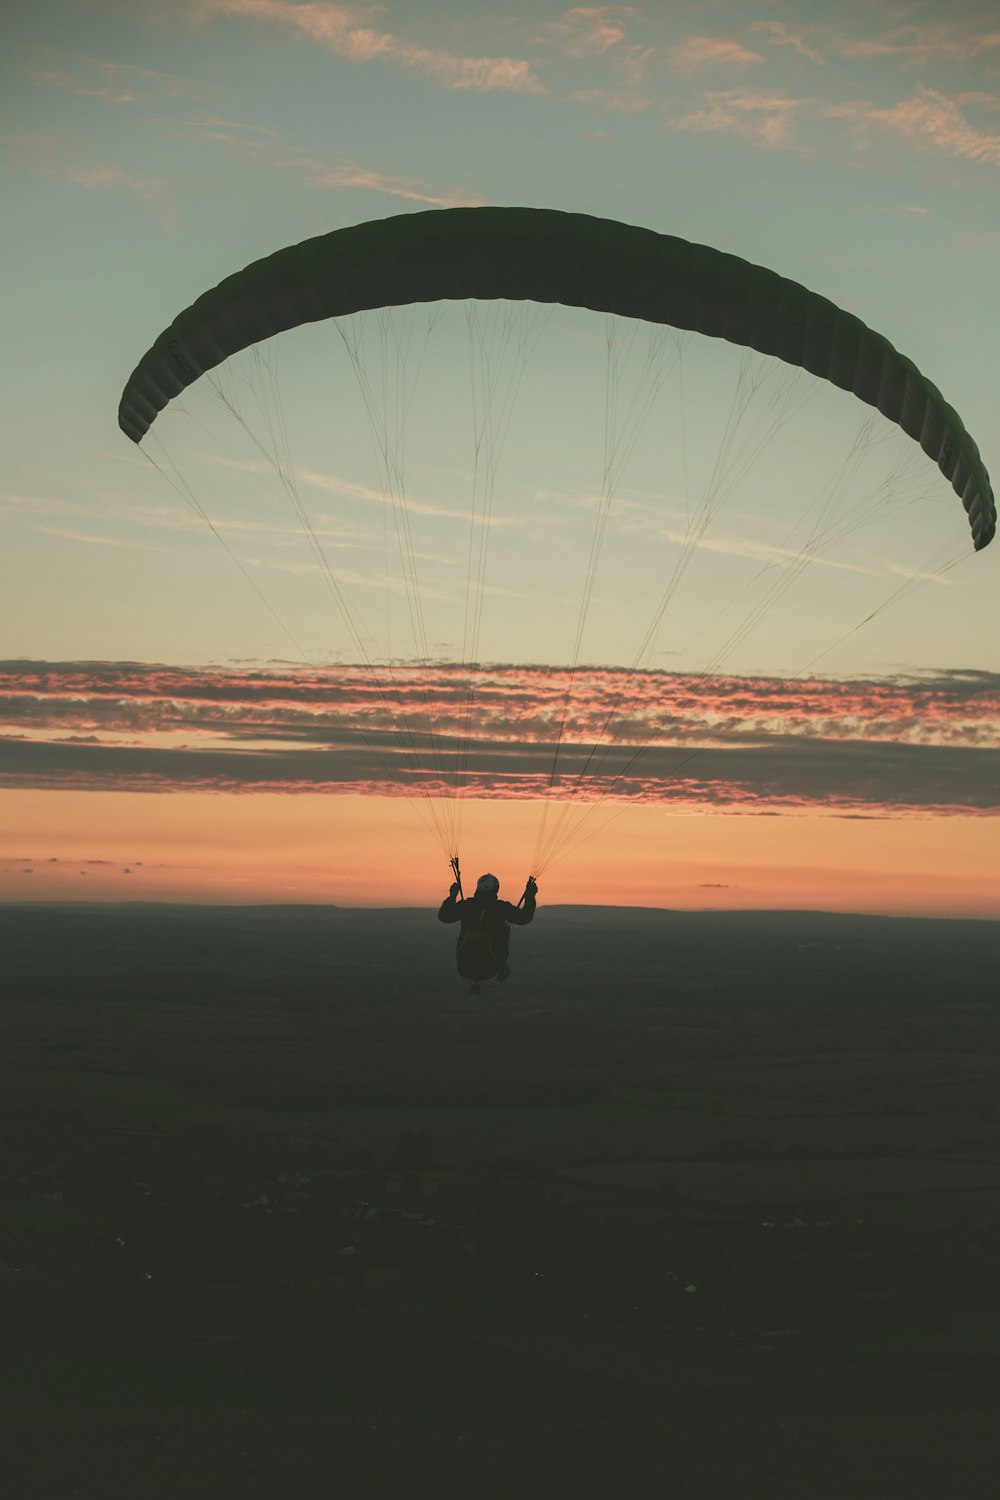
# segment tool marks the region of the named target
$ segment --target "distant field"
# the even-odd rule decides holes
[[[83,1454],[83,1495],[283,1494],[292,1449],[301,1455],[297,1494],[325,1494],[328,1443],[337,1444],[349,1493],[400,1494],[414,1457],[444,1479],[427,1493],[476,1493],[471,1476],[493,1466],[501,1493],[553,1494],[569,1473],[574,1494],[612,1494],[623,1447],[688,1476],[686,1494],[717,1493],[726,1462],[709,1435],[724,1419],[733,1460],[769,1473],[768,1496],[994,1496],[1000,1374],[1000,925],[794,914],[701,914],[541,908],[534,927],[514,934],[511,982],[471,998],[453,972],[453,936],[426,912],[248,909],[0,907],[0,1326],[17,1359],[3,1392],[27,1445],[17,1495],[73,1493],[60,1458],[38,1461],[55,1419],[69,1453]],[[845,1447],[865,1456],[846,1491],[824,1487]],[[688,1404],[664,1451],[663,1402]],[[768,1452],[795,1442],[798,1466],[769,1466]],[[236,1482],[248,1462],[260,1472],[257,1490]],[[157,1375],[138,1367],[139,1348],[155,1351]],[[551,1450],[563,1456],[547,1482],[539,1479]],[[512,1469],[512,1432],[529,1468]]]
[[[542,908],[535,926],[515,934],[510,984],[471,998],[452,970],[453,936],[427,913],[305,909],[77,908],[0,907],[4,976],[0,1068],[4,1109],[78,1110],[88,1121],[273,1127],[306,1120],[349,1150],[391,1151],[400,1129],[432,1130],[436,1159],[455,1167],[515,1152],[550,1168],[583,1162],[723,1158],[994,1153],[1000,1145],[1000,925],[787,914],[699,914]]]

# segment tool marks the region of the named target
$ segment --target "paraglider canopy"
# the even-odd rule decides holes
[[[441,300],[506,299],[578,306],[725,339],[795,365],[854,394],[903,429],[939,467],[963,503],[977,550],[987,545],[996,532],[996,507],[985,465],[957,413],[928,379],[881,335],[827,299],[767,269],[709,247],[619,222],[555,210],[486,207],[433,210],[369,222],[313,238],[255,262],[199,298],[163,332],[137,366],[123,393],[118,415],[121,428],[137,444],[167,403],[206,372],[244,348],[294,326],[369,309]]]

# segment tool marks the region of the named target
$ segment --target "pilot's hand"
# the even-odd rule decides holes
[[[460,893],[460,885],[456,882],[451,885],[449,893],[450,897],[453,899],[457,898]]]
[[[526,893],[535,896],[538,888],[537,883],[533,877],[529,877],[526,886]]]

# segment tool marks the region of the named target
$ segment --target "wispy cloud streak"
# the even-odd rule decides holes
[[[706,677],[649,671],[628,680],[619,669],[580,669],[571,683],[567,670],[538,666],[480,666],[474,675],[474,722],[468,740],[463,739],[467,670],[453,663],[395,663],[372,674],[363,668],[196,670],[122,663],[92,664],[11,662],[0,666],[0,785],[149,789],[208,788],[390,792],[418,785],[447,795],[460,759],[468,766],[463,783],[475,796],[536,797],[543,794],[567,694],[571,688],[556,794],[614,795],[643,800],[803,808],[997,812],[1000,808],[1000,674],[951,672],[887,680]],[[607,757],[590,751],[610,717],[613,743]],[[576,779],[588,763],[597,773],[586,787]]]
[[[904,12],[859,8],[851,19],[836,24],[765,18],[713,29],[709,11],[698,29],[684,33],[682,17],[656,17],[633,7],[572,7],[538,33],[539,44],[553,69],[571,70],[575,76],[562,97],[613,115],[658,109],[669,132],[735,137],[756,150],[789,151],[808,159],[824,151],[865,153],[885,144],[992,166],[1000,160],[997,133],[978,127],[970,112],[997,108],[994,83],[1000,50],[1000,28],[987,10],[972,15],[964,7],[930,20]],[[899,76],[910,77],[919,69],[920,85],[907,97],[899,97]],[[962,89],[955,90],[958,66],[964,70]]]
[[[923,87],[912,97],[888,107],[879,107],[867,101],[850,101],[826,106],[822,112],[826,118],[845,121],[853,130],[860,148],[870,150],[876,135],[888,136],[919,152],[936,153],[992,166],[1000,166],[1000,133],[978,131],[964,116],[957,102],[938,90]]]
[[[41,68],[29,76],[39,84],[76,93],[84,97],[98,98],[112,104],[132,104],[156,98],[183,98],[199,92],[200,86],[190,79],[179,75],[103,58],[81,59],[75,71],[62,67]]]
[[[742,67],[762,64],[765,60],[762,54],[745,46],[733,37],[690,36],[670,49],[670,62],[674,70],[681,72],[693,72],[712,67]]]
[[[316,156],[283,139],[275,132],[267,132],[252,126],[220,121],[212,117],[189,116],[180,129],[201,140],[213,143],[258,167],[295,175],[304,186],[320,189],[340,189],[378,192],[433,207],[479,206],[483,201],[480,197],[461,189],[437,187],[426,181],[343,156],[328,160]]]
[[[222,16],[277,26],[300,39],[320,45],[336,57],[359,63],[382,61],[427,78],[447,89],[474,91],[500,91],[529,94],[546,92],[544,86],[527,60],[508,57],[462,55],[418,43],[370,26],[371,8],[358,8],[317,0],[308,3],[292,3],[288,0],[197,0],[196,10],[204,18]]]
[[[706,92],[698,101],[669,116],[666,123],[669,130],[693,134],[733,135],[760,149],[780,149],[806,156],[813,154],[797,137],[802,110],[808,101],[778,93],[743,89]]]
[[[64,137],[32,132],[23,132],[0,138],[5,151],[6,170],[24,171],[70,183],[83,189],[121,191],[138,198],[156,213],[166,228],[175,228],[177,220],[171,183],[162,177],[131,171],[116,163],[87,159],[78,141]]]

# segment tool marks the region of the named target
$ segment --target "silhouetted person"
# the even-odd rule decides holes
[[[498,899],[499,880],[490,873],[479,878],[474,896],[460,900],[461,888],[457,882],[452,884],[449,894],[439,909],[438,919],[446,923],[461,922],[456,953],[459,976],[471,980],[471,993],[478,993],[482,981],[495,978],[502,983],[509,974],[508,951],[511,925],[527,926],[533,919],[536,907],[537,883],[529,877],[520,906]]]

